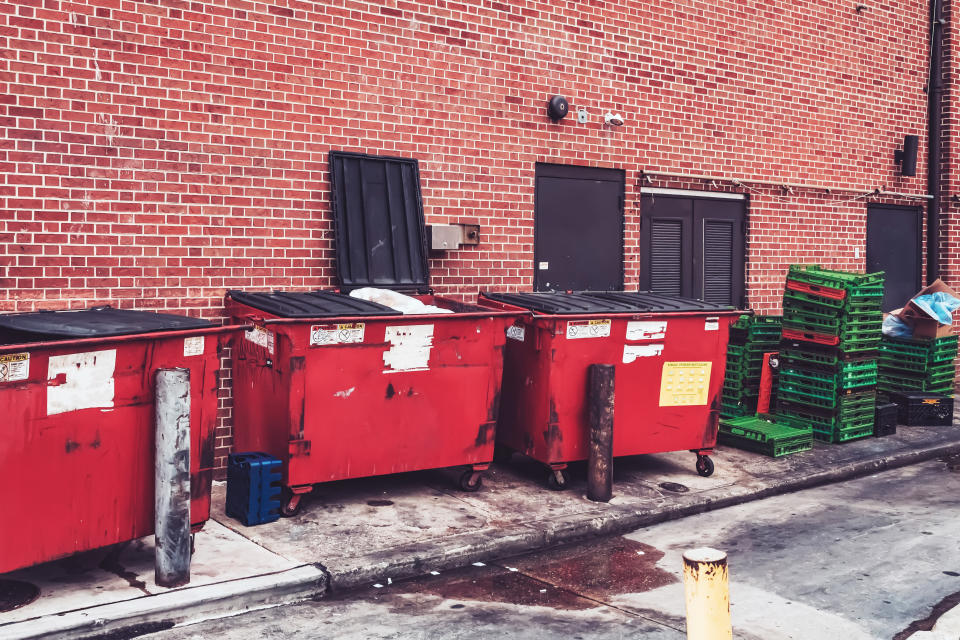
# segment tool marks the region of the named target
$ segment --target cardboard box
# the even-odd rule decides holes
[[[934,338],[948,336],[953,334],[953,328],[952,324],[941,325],[937,319],[929,315],[912,301],[917,297],[934,293],[944,292],[960,299],[960,295],[941,280],[938,279],[920,291],[907,302],[901,310],[892,312],[913,328],[914,338]]]

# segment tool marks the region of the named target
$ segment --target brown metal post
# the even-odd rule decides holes
[[[590,439],[588,467],[588,481],[587,498],[593,501],[608,502],[612,496],[612,469],[615,390],[615,367],[611,365],[590,365],[588,369],[589,386],[588,393],[590,428]]]

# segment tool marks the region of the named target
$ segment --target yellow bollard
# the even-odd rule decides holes
[[[683,553],[686,609],[686,627],[688,640],[732,640],[732,629],[730,615],[727,558],[726,553],[710,548],[700,548]]]

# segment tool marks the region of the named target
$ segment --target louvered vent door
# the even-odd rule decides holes
[[[641,255],[640,288],[664,294],[697,298],[713,303],[739,305],[744,303],[745,279],[745,201],[650,194],[642,196]]]
[[[683,261],[685,252],[683,248],[684,224],[683,220],[655,219],[651,221],[650,272],[650,282],[649,289],[653,292],[680,296],[683,292]]]

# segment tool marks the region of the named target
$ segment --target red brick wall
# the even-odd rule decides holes
[[[83,306],[93,302],[168,309],[219,319],[225,288],[319,287],[334,284],[326,158],[330,148],[418,157],[428,222],[470,221],[482,224],[482,245],[432,258],[433,283],[441,293],[471,296],[481,287],[530,288],[532,280],[534,162],[544,161],[624,168],[627,176],[626,283],[637,283],[639,194],[642,169],[917,193],[925,190],[923,144],[917,178],[899,177],[892,156],[906,133],[924,134],[928,1],[874,2],[859,14],[849,1],[778,2],[737,0],[624,2],[468,1],[211,2],[100,0],[17,0],[0,6],[0,311]],[[791,261],[816,261],[836,267],[862,268],[866,199],[848,193],[754,187],[750,190],[749,297],[760,311],[777,310],[783,271]],[[556,92],[590,112],[590,123],[551,123],[544,114],[545,100]],[[601,123],[607,109],[623,113],[627,124],[614,130]],[[654,179],[652,186],[714,187],[709,182]],[[229,397],[224,396],[222,438],[229,438]]]

